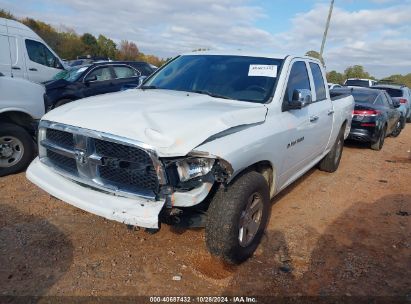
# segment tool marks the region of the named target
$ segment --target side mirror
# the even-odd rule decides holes
[[[295,89],[293,92],[292,99],[289,103],[288,101],[287,108],[288,110],[293,109],[300,109],[306,106],[310,103],[311,103],[312,99],[311,91],[307,89]]]
[[[137,88],[140,88],[144,82],[147,78],[147,76],[141,76],[140,75],[138,84]]]
[[[92,76],[88,77],[84,80],[85,85],[86,84],[88,84],[93,81],[97,81],[97,76],[95,75]]]
[[[55,68],[59,69],[64,70],[64,67],[61,62],[57,59],[55,59],[55,63],[54,64]]]

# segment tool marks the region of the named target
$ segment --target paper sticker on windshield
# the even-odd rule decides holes
[[[275,65],[250,65],[249,69],[248,76],[256,76],[269,77],[273,77],[273,78],[277,77],[277,66]]]

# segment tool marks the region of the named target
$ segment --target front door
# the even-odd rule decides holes
[[[110,66],[100,66],[102,67],[97,67],[91,71],[86,75],[84,80],[85,86],[83,94],[85,98],[86,97],[98,95],[116,91],[114,83],[114,76],[112,70]]]
[[[308,105],[301,109],[288,110],[282,113],[281,120],[285,130],[282,137],[282,145],[284,149],[282,166],[280,176],[280,185],[286,185],[303,169],[309,164],[313,157],[316,148],[314,143],[316,135],[314,125],[310,122],[309,107],[312,105]],[[289,103],[292,99],[294,91],[299,90],[307,90],[312,92],[307,67],[305,61],[301,60],[295,60],[292,65],[288,78],[287,85],[283,100],[284,104]]]

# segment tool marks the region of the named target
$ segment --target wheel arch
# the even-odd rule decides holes
[[[15,124],[22,127],[27,130],[31,132],[32,132],[34,128],[33,127],[34,118],[28,113],[24,111],[18,110],[11,110],[0,113],[0,121],[2,122]]]
[[[260,173],[265,179],[266,180],[269,187],[270,193],[270,198],[274,197],[275,193],[276,193],[277,183],[277,172],[276,168],[270,161],[266,160],[262,160],[255,163],[241,170],[240,170],[233,175],[229,182],[229,184],[233,183],[234,181],[244,174],[252,171]]]

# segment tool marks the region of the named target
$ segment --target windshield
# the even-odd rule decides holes
[[[258,57],[232,56],[217,55],[185,55],[177,58],[168,64],[145,83],[142,89],[162,89],[191,92],[210,95],[214,97],[261,103],[266,102],[272,95],[279,70],[283,60]]]
[[[76,81],[89,66],[78,66],[80,67],[75,67],[68,70],[63,71],[55,75],[53,79],[55,80],[62,79],[66,80],[67,81],[72,82]]]
[[[350,81],[350,79],[346,81],[345,85],[348,86],[356,86],[365,87],[369,87],[369,81],[367,80],[361,80],[351,79]]]

